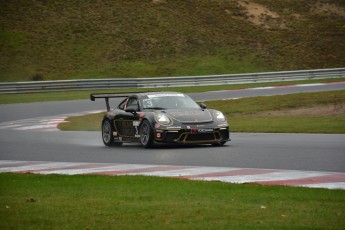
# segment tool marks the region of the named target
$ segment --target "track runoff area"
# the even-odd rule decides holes
[[[345,173],[313,171],[288,170],[268,169],[246,168],[224,167],[183,166],[165,165],[124,164],[104,163],[87,163],[65,162],[31,161],[20,161],[0,160],[0,172],[26,173],[47,174],[60,174],[69,175],[88,174],[109,175],[113,176],[120,175],[140,175],[166,177],[172,177],[184,179],[212,181],[219,181],[233,183],[255,183],[265,185],[276,185],[295,186],[315,188],[345,189]],[[69,114],[45,117],[0,123],[0,129],[41,131],[58,131],[57,125],[64,121],[64,118],[70,115],[77,115],[100,112],[101,111],[90,111],[74,114]],[[284,86],[254,88],[244,90],[253,90],[286,88],[316,86],[334,84],[336,83],[318,83],[316,84],[311,84]],[[340,82],[339,84],[345,84],[345,82]]]

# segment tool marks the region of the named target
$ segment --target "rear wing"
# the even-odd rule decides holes
[[[104,94],[99,93],[97,94],[90,94],[90,99],[91,101],[95,101],[96,99],[103,98],[105,99],[107,110],[109,113],[110,109],[109,102],[109,98],[122,98],[127,97],[133,94],[134,93],[122,94],[118,93],[114,93]]]

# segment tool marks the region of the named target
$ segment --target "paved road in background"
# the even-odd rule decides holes
[[[100,110],[104,110],[105,106],[104,101],[100,100],[93,102],[89,100],[74,100],[70,101],[46,102],[0,105],[0,110],[1,114],[0,118],[0,122],[17,120],[21,119],[38,117],[81,112],[83,111]],[[250,89],[234,90],[220,91],[197,93],[193,93],[189,94],[193,99],[197,101],[216,100],[238,98],[258,96],[280,95],[296,93],[325,91],[338,90],[345,90],[345,82],[339,82],[337,83],[304,85],[291,86],[275,87],[252,88]],[[115,105],[120,100],[112,100],[111,102]]]

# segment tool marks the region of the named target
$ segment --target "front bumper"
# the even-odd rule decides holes
[[[174,143],[207,144],[225,142],[230,140],[229,127],[204,128],[199,128],[187,127],[189,128],[173,129],[168,128],[164,129],[158,129],[160,128],[154,130],[154,138],[155,142],[168,143]]]

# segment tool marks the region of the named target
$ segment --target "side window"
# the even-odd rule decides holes
[[[136,107],[134,108],[138,109],[138,103],[137,98],[131,98],[128,100],[127,107]]]
[[[125,109],[126,101],[127,103],[128,99],[123,100],[120,104],[119,103],[118,109],[123,110]]]

